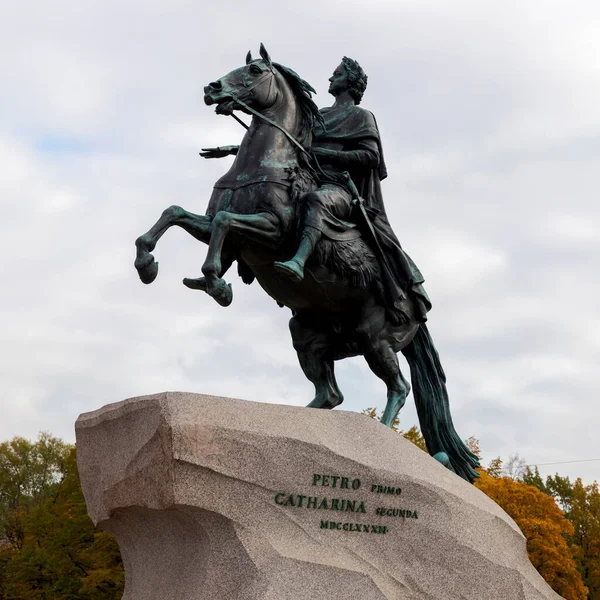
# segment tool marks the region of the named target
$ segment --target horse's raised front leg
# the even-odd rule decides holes
[[[183,278],[183,284],[190,289],[194,290],[198,290],[206,292],[208,291],[207,277],[189,278]],[[226,273],[233,263],[235,259],[235,256],[232,250],[224,247],[222,252],[221,261],[222,265],[221,267],[220,278]]]
[[[206,292],[222,306],[228,306],[232,300],[232,294],[231,285],[226,283],[221,277],[222,271],[222,262],[223,246],[228,233],[234,233],[256,242],[271,245],[277,244],[280,238],[280,230],[278,218],[269,213],[259,213],[252,215],[243,215],[221,211],[216,214],[212,220],[209,246],[207,256],[202,268],[206,280]]]
[[[158,241],[171,226],[179,226],[199,240],[209,244],[211,228],[211,217],[191,213],[178,206],[171,206],[164,211],[160,218],[150,230],[138,238],[135,243],[137,250],[135,265],[142,283],[149,284],[155,280],[158,273],[158,264],[151,253],[154,249]]]

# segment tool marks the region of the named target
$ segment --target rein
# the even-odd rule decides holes
[[[286,130],[280,125],[254,109],[248,105],[235,94],[231,94],[232,99],[238,104],[248,111],[248,112],[278,129],[296,146],[305,154],[310,158],[312,158],[310,153]],[[246,91],[251,91],[259,85],[270,75],[274,78],[275,74],[272,66],[268,70],[250,86],[246,88]],[[233,114],[231,115],[247,129],[248,127]]]
[[[280,125],[254,109],[248,105],[240,99],[233,95],[232,96],[233,100],[244,108],[249,112],[255,116],[259,118],[278,129],[296,146],[305,154],[310,158],[312,158],[311,154],[307,150],[285,129]]]
[[[243,101],[235,94],[231,94],[232,99],[250,113],[265,122],[281,131],[288,139],[295,146],[307,157],[308,166],[316,178],[323,181],[332,180],[322,169],[315,154],[308,151],[285,129],[277,123],[251,107]],[[250,91],[259,85],[265,80],[269,73],[269,71],[253,83],[255,84],[245,89]],[[244,122],[232,113],[232,117],[247,129],[249,128]],[[275,75],[272,66],[269,70],[273,77]]]

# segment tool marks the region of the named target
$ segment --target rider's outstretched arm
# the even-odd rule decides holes
[[[199,154],[204,158],[210,159],[211,158],[222,158],[231,155],[237,155],[239,149],[239,145],[231,145],[229,146],[222,146],[214,148],[203,148]]]

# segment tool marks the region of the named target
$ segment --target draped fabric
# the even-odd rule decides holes
[[[318,153],[320,148],[325,151],[323,155],[318,154],[323,170],[334,176],[344,171],[349,173],[365,205],[379,249],[382,278],[387,302],[390,307],[399,309],[402,302],[410,291],[417,306],[417,319],[425,321],[432,304],[423,286],[424,278],[414,262],[402,248],[390,224],[386,213],[381,190],[381,181],[387,177],[387,173],[378,126],[372,113],[357,106],[335,107],[321,109],[326,129],[316,129],[313,147]],[[347,199],[340,198],[341,206],[342,219],[346,219]],[[329,217],[339,223],[339,217],[330,211]]]

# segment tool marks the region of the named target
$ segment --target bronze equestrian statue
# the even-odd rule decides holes
[[[430,454],[471,483],[477,476],[478,460],[455,432],[450,413],[444,371],[425,323],[431,304],[423,286],[423,278],[413,261],[402,249],[388,221],[379,185],[386,173],[378,127],[373,114],[359,107],[368,79],[358,62],[345,57],[331,76],[329,92],[336,98],[333,106],[319,110],[311,98],[312,87],[289,68],[273,62],[262,44],[258,60],[248,54],[245,65],[205,86],[205,104],[216,105],[217,114],[233,115],[235,109],[253,117],[240,145],[207,149],[200,154],[206,158],[236,155],[230,170],[216,182],[205,216],[190,213],[176,205],[166,209],[155,225],[136,240],[137,254],[135,266],[143,283],[153,282],[159,268],[151,253],[162,235],[175,224],[209,246],[201,277],[183,280],[189,288],[203,290],[224,307],[232,302],[232,288],[222,278],[235,261],[242,280],[249,285],[255,280],[280,306],[291,308],[290,332],[304,374],[315,386],[315,396],[308,407],[332,409],[344,401],[334,375],[334,360],[363,354],[371,370],[387,385],[387,403],[381,422],[392,426],[411,388],[400,372],[396,353],[401,350],[408,362],[420,425]]]

